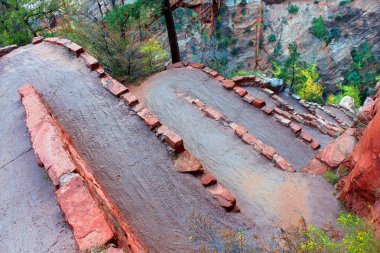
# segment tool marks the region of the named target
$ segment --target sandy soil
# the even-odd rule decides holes
[[[114,199],[139,239],[152,252],[196,252],[197,247],[189,239],[191,232],[187,227],[188,217],[192,212],[207,216],[217,225],[245,229],[254,226],[243,214],[226,213],[192,175],[176,173],[171,159],[164,146],[136,115],[129,112],[126,106],[102,87],[94,72],[90,72],[80,60],[68,54],[64,48],[43,44],[23,47],[0,59],[1,103],[5,110],[1,111],[1,149],[0,162],[5,163],[23,152],[30,150],[30,140],[25,127],[23,109],[17,94],[17,88],[27,82],[33,83],[42,94],[63,127],[73,139],[80,154],[94,170],[95,176]],[[1,169],[1,187],[0,196],[11,194],[9,204],[1,202],[2,220],[7,225],[0,225],[0,233],[8,233],[7,237],[1,237],[2,242],[0,247],[10,248],[22,241],[28,241],[37,247],[48,248],[38,244],[50,244],[54,241],[49,239],[49,234],[55,235],[62,231],[55,247],[59,247],[73,244],[69,230],[61,228],[62,217],[55,202],[52,187],[41,190],[42,186],[50,184],[43,182],[43,170],[37,167],[31,151],[17,160],[25,166],[20,173],[29,173],[20,177],[14,172],[20,170],[16,163],[7,165],[7,174]],[[11,225],[15,219],[11,215],[15,209],[30,202],[38,206],[37,212],[40,218],[29,217],[29,212],[23,209],[15,217],[20,227],[18,236],[12,237]],[[32,185],[41,191],[16,194],[17,185]],[[42,203],[41,196],[48,196],[51,203]],[[25,223],[19,216],[29,218],[31,223]],[[13,184],[13,188],[4,188],[4,183]],[[40,179],[32,181],[28,174]],[[70,252],[70,250],[59,250],[55,252]],[[14,182],[7,179],[14,176]],[[27,247],[27,243],[18,247]],[[48,205],[52,210],[46,210]]]
[[[320,224],[334,218],[339,208],[331,186],[321,178],[301,173],[291,174],[279,170],[250,147],[237,138],[229,127],[224,126],[213,120],[204,116],[202,112],[175,94],[179,92],[185,92],[215,108],[233,120],[248,127],[251,132],[280,151],[282,155],[300,164],[306,164],[308,160],[313,154],[307,146],[297,140],[287,129],[282,127],[261,112],[256,113],[254,108],[246,104],[238,97],[222,88],[200,70],[188,69],[173,69],[157,74],[138,87],[132,89],[140,95],[145,95],[145,102],[150,109],[159,115],[161,120],[184,138],[186,146],[196,157],[200,159],[207,169],[235,195],[243,214],[254,220],[261,235],[269,235],[274,226],[286,227],[297,222],[300,216],[305,217],[307,221],[316,224]]]

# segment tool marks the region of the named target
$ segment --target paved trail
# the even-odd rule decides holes
[[[281,126],[258,110],[257,114],[252,105],[248,105],[233,93],[229,93],[206,74],[198,70],[185,68],[169,70],[158,74],[150,78],[139,87],[133,88],[134,92],[143,97],[149,109],[157,113],[163,123],[167,125],[182,136],[187,147],[194,155],[200,159],[207,169],[235,195],[243,214],[253,218],[262,234],[270,233],[272,225],[279,225],[285,227],[296,222],[300,216],[304,216],[307,221],[317,224],[333,218],[338,209],[338,204],[332,193],[332,187],[320,177],[300,173],[292,174],[281,171],[247,145],[237,138],[229,127],[223,126],[215,121],[204,116],[202,112],[177,95],[178,92],[186,92],[194,98],[198,98],[219,111],[234,121],[245,126],[255,135],[276,148],[285,158],[287,153],[292,161],[298,164],[306,164],[308,160],[313,154],[308,147],[295,138],[289,130]]]
[[[252,227],[252,223],[242,214],[228,213],[218,206],[208,193],[193,176],[177,173],[173,167],[173,163],[164,146],[136,115],[132,115],[123,104],[102,87],[94,72],[90,72],[80,60],[68,54],[63,48],[43,43],[35,46],[29,45],[18,49],[0,59],[0,104],[2,109],[0,113],[0,188],[0,246],[1,252],[31,252],[46,252],[72,252],[76,250],[71,231],[64,225],[63,218],[55,199],[53,185],[44,179],[43,169],[37,167],[24,120],[24,111],[17,93],[18,87],[30,81],[41,92],[62,126],[72,138],[80,154],[94,170],[95,176],[109,194],[113,197],[134,231],[151,252],[187,252],[196,251],[196,246],[189,239],[190,232],[187,227],[188,216],[194,211],[209,218],[219,226],[230,226],[234,228]]]

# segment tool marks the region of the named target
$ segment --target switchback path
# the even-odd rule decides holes
[[[246,127],[250,133],[279,150],[282,156],[299,166],[306,165],[308,161],[314,154],[309,147],[295,138],[294,134],[257,109],[241,100],[234,92],[227,91],[206,74],[199,70],[188,68],[166,70],[146,80],[140,87],[131,87],[134,93],[143,98],[149,109],[157,114],[163,123],[183,137],[185,145],[220,182],[236,196],[238,204],[243,214],[253,218],[262,234],[270,234],[273,225],[286,227],[297,222],[302,215],[307,221],[318,225],[328,220],[332,220],[339,208],[337,201],[333,195],[332,188],[325,180],[319,177],[301,173],[290,173],[279,170],[259,154],[250,146],[241,141],[228,126],[224,126],[214,120],[207,117],[198,109],[176,94],[181,93],[187,94],[194,98],[198,98],[223,114],[233,121]]]
[[[201,215],[208,216],[216,225],[240,228],[254,227],[252,223],[240,213],[228,213],[218,205],[194,176],[175,172],[172,160],[164,146],[146,126],[142,120],[128,111],[127,107],[102,87],[96,73],[90,71],[81,60],[71,55],[61,47],[44,43],[36,45],[29,45],[18,49],[0,59],[0,141],[0,220],[0,252],[26,252],[76,252],[76,247],[70,229],[65,225],[54,195],[54,186],[44,179],[43,168],[38,168],[25,124],[24,112],[16,89],[26,83],[32,83],[41,93],[66,132],[71,136],[80,155],[94,171],[95,176],[116,203],[136,235],[151,252],[196,252],[196,246],[189,240],[188,217],[193,211]]]

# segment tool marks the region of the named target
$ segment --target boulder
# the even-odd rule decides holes
[[[313,158],[308,165],[308,167],[304,170],[303,171],[311,174],[318,175],[322,175],[326,172],[331,169],[327,164],[323,162],[316,158]]]
[[[274,78],[267,78],[263,80],[264,85],[272,90],[279,91],[281,91],[284,87],[284,81],[282,79]]]
[[[335,168],[337,167],[350,155],[354,148],[357,141],[356,137],[354,136],[355,132],[355,128],[349,128],[340,136],[333,142],[323,149],[316,157],[330,166],[330,167]]]
[[[208,173],[204,173],[199,176],[199,179],[202,184],[202,185],[206,186],[210,186],[211,185],[216,184],[217,181],[215,177],[212,175]]]
[[[203,167],[199,160],[194,157],[190,152],[187,151],[183,151],[174,162],[174,167],[178,172],[185,173],[196,173],[203,172]]]
[[[213,198],[217,201],[219,205],[226,209],[227,211],[231,211],[234,207],[236,203],[236,200],[234,196],[220,185],[221,184],[216,184],[215,186],[211,187],[208,189],[211,194],[212,194]]]
[[[359,121],[364,124],[368,124],[369,121],[373,118],[375,102],[371,97],[367,97],[362,107],[358,116]]]
[[[355,102],[353,98],[349,96],[344,96],[339,103],[340,106],[352,112],[354,112],[355,108]]]

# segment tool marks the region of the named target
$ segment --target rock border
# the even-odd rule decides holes
[[[49,176],[54,184],[57,188],[56,195],[59,203],[68,223],[73,229],[75,239],[81,251],[86,251],[96,246],[101,246],[110,244],[116,239],[120,247],[129,248],[134,252],[144,252],[142,247],[131,232],[125,221],[121,218],[120,213],[114,204],[94,177],[92,171],[78,153],[74,147],[74,143],[61,126],[57,119],[54,116],[39,92],[30,83],[21,87],[18,91],[25,109],[26,115],[26,123],[31,137],[32,145],[39,165],[45,167]]]
[[[0,57],[4,56],[9,53],[18,48],[19,47],[15,44],[12,45],[11,45],[4,47],[0,48]]]
[[[149,129],[155,133],[158,138],[165,142],[170,151],[174,151],[176,156],[178,156],[177,160],[181,158],[185,154],[189,153],[191,157],[187,160],[196,161],[200,162],[185,149],[183,139],[177,134],[166,126],[162,124],[157,116],[147,108],[139,102],[138,98],[123,85],[106,73],[95,58],[85,52],[83,48],[67,39],[65,39],[58,37],[52,37],[50,38],[45,38],[44,41],[51,44],[61,46],[66,48],[77,57],[81,58],[82,60],[91,71],[96,71],[103,87],[107,89],[111,94],[122,99],[127,106],[143,120]],[[217,182],[214,176],[209,173],[202,170],[197,170],[195,171],[186,171],[200,180],[201,184],[207,187],[212,196],[217,202],[221,206],[227,211],[232,211],[236,212],[240,211],[236,204],[236,200],[234,196],[224,188],[221,184]],[[212,178],[212,180],[204,180]],[[204,167],[200,164],[202,168]]]

